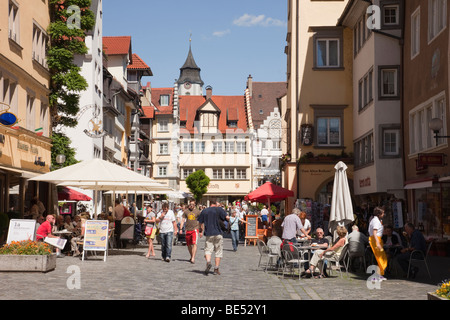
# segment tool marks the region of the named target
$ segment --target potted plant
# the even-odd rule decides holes
[[[56,265],[56,254],[52,253],[51,247],[47,243],[28,240],[24,241],[13,241],[9,244],[4,245],[0,250],[0,271],[31,271],[46,272],[55,269]]]
[[[428,300],[450,300],[450,280],[444,280],[436,291],[432,293],[428,293]]]

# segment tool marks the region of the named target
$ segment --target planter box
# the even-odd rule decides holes
[[[0,271],[27,272],[47,272],[56,269],[56,254],[52,254],[50,255],[0,255]]]
[[[428,300],[444,300],[449,301],[448,299],[441,297],[433,293],[428,293]]]

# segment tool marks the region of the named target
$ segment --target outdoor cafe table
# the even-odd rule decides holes
[[[297,243],[296,245],[295,243],[296,248],[300,250],[298,251],[303,251],[307,250],[308,252],[308,261],[310,261],[312,256],[312,251],[320,249],[324,249],[317,245],[316,246],[310,245],[302,245],[301,243]]]

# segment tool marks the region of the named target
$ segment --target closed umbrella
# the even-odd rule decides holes
[[[353,208],[351,196],[346,171],[348,167],[341,161],[336,164],[335,169],[336,170],[333,188],[332,198],[330,215],[329,228],[330,233],[333,233],[336,229],[338,225],[346,225],[354,221],[353,212]]]

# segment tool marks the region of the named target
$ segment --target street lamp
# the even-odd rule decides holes
[[[66,159],[65,155],[61,154],[59,155],[57,155],[56,158],[56,162],[61,166],[66,160]]]
[[[430,120],[429,124],[429,128],[433,131],[435,135],[434,137],[436,140],[436,147],[438,144],[438,139],[441,138],[450,138],[450,136],[440,136],[438,135],[440,131],[443,127],[443,120],[439,118],[434,118]]]

